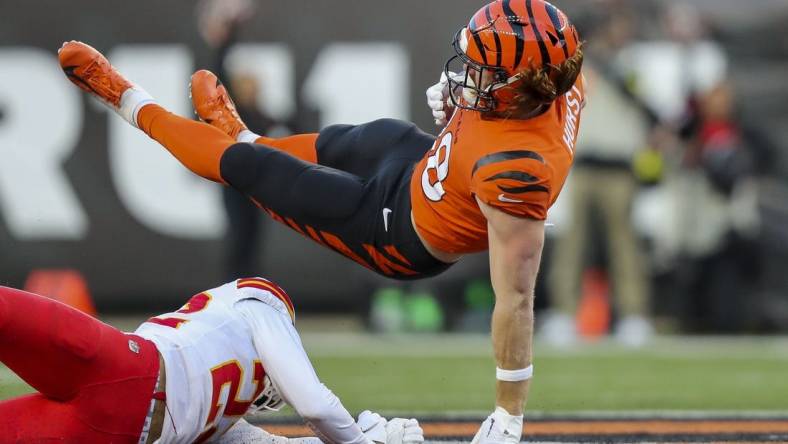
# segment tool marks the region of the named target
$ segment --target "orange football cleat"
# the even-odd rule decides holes
[[[70,81],[83,90],[96,96],[103,101],[116,109],[120,109],[122,94],[134,85],[123,77],[109,62],[102,54],[92,47],[84,43],[76,41],[71,41],[63,44],[58,53],[61,67]]]
[[[137,115],[140,109],[147,104],[155,103],[154,99],[144,90],[131,82],[118,72],[101,53],[92,47],[84,43],[76,41],[70,41],[63,44],[58,53],[60,65],[69,80],[81,89],[96,97],[134,126],[138,126],[136,120]]]
[[[201,120],[219,129],[234,139],[237,139],[239,133],[247,129],[237,112],[235,106],[226,89],[212,72],[205,70],[199,70],[192,75],[190,87],[192,103],[197,114]]]

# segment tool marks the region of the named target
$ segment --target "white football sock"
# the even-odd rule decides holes
[[[237,142],[249,143],[253,143],[262,136],[252,132],[248,130],[242,130],[238,135],[236,139]]]
[[[135,127],[139,128],[137,121],[138,114],[142,107],[149,104],[156,103],[152,96],[139,86],[135,85],[123,92],[120,102],[120,106],[117,112],[121,117]]]

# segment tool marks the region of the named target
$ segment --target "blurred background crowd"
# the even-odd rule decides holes
[[[556,346],[609,335],[632,347],[647,343],[655,333],[768,333],[788,331],[788,161],[788,29],[788,4],[783,0],[736,1],[732,0],[556,0],[579,28],[585,44],[588,102],[583,113],[574,169],[549,219],[548,240],[537,292],[539,336]],[[362,317],[367,328],[378,331],[487,331],[494,295],[489,281],[486,255],[469,256],[442,277],[406,285],[376,277],[336,255],[324,254],[279,227],[232,189],[223,189],[226,233],[198,247],[211,252],[194,254],[195,247],[154,236],[145,241],[154,257],[158,248],[167,249],[168,261],[157,266],[161,273],[182,281],[197,274],[218,279],[254,275],[271,276],[290,291],[302,313],[349,313]],[[301,97],[291,113],[271,109],[267,98],[291,86],[255,69],[262,63],[277,63],[277,59],[248,61],[237,48],[253,42],[309,40],[306,52],[330,38],[342,41],[358,38],[328,17],[318,26],[301,18],[309,13],[309,2],[294,2],[292,14],[271,12],[286,6],[267,0],[203,0],[195,5],[183,1],[178,27],[154,26],[153,35],[135,36],[143,44],[161,40],[186,42],[197,65],[214,70],[229,89],[247,126],[261,134],[272,136],[315,131],[326,121]],[[127,267],[122,249],[109,262],[125,272],[116,288],[90,276],[93,264],[104,260],[122,229],[91,240],[102,245],[90,259],[78,260],[83,250],[72,241],[23,239],[4,227],[0,231],[0,282],[52,288],[58,285],[40,277],[49,270],[73,269],[93,291],[100,311],[137,310],[187,298],[176,293],[192,286],[124,284],[151,276],[136,255]],[[433,134],[421,91],[437,80],[454,32],[479,5],[475,1],[451,2],[451,19],[442,15],[448,8],[417,2],[393,16],[360,14],[364,40],[420,39],[420,31],[430,29],[437,42],[410,56],[410,118]],[[53,51],[58,39],[104,40],[106,50],[119,36],[104,28],[92,34],[85,30],[35,43]],[[335,93],[331,100],[341,101],[353,86],[324,82],[318,88]],[[0,45],[24,45],[26,36],[5,28]],[[14,110],[3,106],[4,87],[0,86],[0,137]],[[104,174],[73,160],[68,160],[68,174]],[[95,153],[104,147],[95,133],[79,142]],[[177,263],[209,255],[216,258],[179,268]],[[352,10],[369,7],[343,0],[337,8]],[[296,83],[305,81],[301,61],[295,62]],[[390,21],[379,35],[375,21]],[[99,126],[89,114],[84,126]],[[150,293],[148,300],[128,293]],[[80,192],[90,194],[93,185],[85,185]],[[343,68],[350,72],[356,69],[352,61]],[[417,51],[408,40],[404,50]],[[375,109],[375,97],[364,104]],[[28,273],[38,269],[38,282]]]

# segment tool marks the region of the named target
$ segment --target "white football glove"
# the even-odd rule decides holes
[[[424,436],[423,431],[416,419],[392,418],[394,419],[389,420],[386,426],[387,440],[386,444],[420,444],[424,442]]]
[[[519,444],[521,438],[523,427],[523,415],[515,416],[509,415],[507,411],[501,407],[497,407],[495,411],[483,422],[479,430],[471,442],[471,444]]]
[[[446,124],[453,110],[453,106],[448,96],[449,92],[448,80],[444,71],[442,74],[439,82],[427,89],[426,93],[428,106],[430,107],[436,125],[441,126]],[[459,73],[449,72],[452,79],[456,79],[460,77],[464,77],[465,73]]]
[[[387,436],[387,432],[386,427],[387,423],[386,419],[377,414],[367,410],[365,410],[359,414],[357,424],[366,437],[373,442],[381,444],[386,444]]]

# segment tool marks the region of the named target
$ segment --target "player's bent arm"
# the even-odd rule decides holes
[[[330,443],[366,444],[370,442],[337,397],[319,380],[303,347],[299,336],[291,322],[290,318],[271,307],[255,299],[239,301],[236,306],[252,330],[256,350],[262,361],[267,374],[276,385],[284,400],[295,409],[298,414],[303,417],[316,434],[323,442]]]
[[[533,314],[534,289],[544,242],[544,221],[535,219],[515,217],[478,201],[480,207],[488,222],[488,232],[491,279],[496,298],[496,302],[492,319],[492,337],[495,357],[498,368],[506,370],[518,370],[528,368],[532,362]],[[527,397],[529,382],[527,379],[516,382],[496,381],[496,405],[503,408],[511,415],[521,415],[524,403]]]

